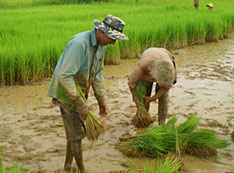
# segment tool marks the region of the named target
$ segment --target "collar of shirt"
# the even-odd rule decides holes
[[[93,47],[96,47],[97,45],[96,36],[95,27],[92,31],[91,29],[91,43]]]
[[[98,47],[102,48],[106,46],[102,46],[102,45],[97,43],[96,36],[96,32],[94,31],[96,31],[95,27],[92,31],[91,29],[91,44],[93,47],[100,48]]]

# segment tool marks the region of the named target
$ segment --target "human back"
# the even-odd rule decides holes
[[[141,57],[141,62],[142,60],[144,65],[148,65],[149,61],[157,59],[161,59],[161,60],[169,62],[173,67],[174,67],[173,63],[170,57],[170,52],[167,50],[163,48],[153,47],[149,47],[151,48],[146,49],[143,53]]]

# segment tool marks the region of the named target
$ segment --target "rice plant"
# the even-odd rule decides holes
[[[63,50],[66,44],[71,37],[76,34],[94,28],[92,21],[95,19],[102,21],[107,14],[112,14],[117,16],[124,20],[126,24],[124,33],[129,36],[129,41],[117,41],[115,45],[107,47],[105,59],[105,64],[118,64],[121,58],[138,58],[144,49],[154,46],[163,47],[172,49],[197,44],[202,44],[206,42],[226,38],[228,33],[233,31],[234,25],[233,2],[226,0],[221,1],[215,0],[213,2],[217,8],[209,12],[205,6],[208,0],[200,1],[200,10],[195,10],[190,1],[172,0],[160,0],[154,1],[144,0],[136,2],[135,0],[113,0],[107,3],[91,3],[73,4],[65,5],[69,0],[24,0],[20,1],[6,0],[1,0],[0,7],[0,85],[5,85],[24,84],[41,80],[50,77]],[[42,5],[51,2],[54,4],[62,2],[63,5]],[[75,3],[79,0],[70,0],[69,3]]]
[[[143,96],[147,95],[146,94],[146,88],[139,82],[137,85],[137,94],[140,101],[143,105],[141,105],[138,107],[137,108],[137,112],[134,116],[132,120],[132,123],[138,128],[143,128],[148,126],[155,121],[153,119],[150,115],[146,109],[144,105],[144,100]]]
[[[85,121],[86,127],[85,125],[86,131],[86,135],[89,141],[94,141],[98,140],[99,136],[106,130],[106,126],[105,125],[93,112],[89,110]],[[66,109],[67,109],[70,111],[72,111],[76,109],[77,105],[76,105],[70,100],[69,99],[66,95],[66,94],[62,88],[59,88],[57,92],[57,93],[59,100],[67,105],[68,105]],[[78,84],[77,86],[77,90],[80,95],[85,102],[86,104],[87,102],[86,98],[81,89]]]
[[[144,133],[135,137],[130,138],[127,142],[121,144],[120,150],[128,156],[133,157],[140,157],[144,156],[153,157],[160,157],[170,153],[175,153],[179,147],[181,153],[185,152],[190,154],[194,154],[194,155],[208,157],[216,155],[216,149],[228,147],[229,143],[225,140],[219,139],[218,135],[214,132],[210,130],[203,129],[199,130],[196,129],[199,122],[199,118],[195,116],[190,116],[187,121],[179,125],[175,129],[175,124],[177,120],[175,115],[165,125],[161,125],[152,127],[147,129]],[[198,155],[199,151],[208,151],[202,153]]]
[[[0,173],[3,173],[4,171],[3,164],[2,161],[3,163],[2,156],[2,148],[0,148]]]

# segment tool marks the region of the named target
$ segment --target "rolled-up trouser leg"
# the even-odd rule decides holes
[[[166,118],[166,116],[168,112],[168,108],[169,96],[169,92],[168,92],[162,96],[158,99],[158,123],[161,124],[163,123],[164,125]],[[160,88],[160,87],[157,83],[156,88],[156,93]]]
[[[71,141],[71,147],[72,153],[75,158],[76,163],[78,168],[80,172],[81,173],[85,172],[84,171],[83,155],[82,146],[81,140],[74,140],[76,141]]]
[[[146,88],[146,95],[144,96],[149,96],[150,98],[152,90],[153,82],[150,82],[143,79],[140,79],[137,84],[137,85],[140,84]],[[147,111],[149,111],[150,105],[150,103],[146,108]],[[145,104],[145,101],[144,102]]]
[[[72,161],[71,157],[75,157],[76,163],[78,168],[80,172],[84,172],[83,155],[82,150],[81,141],[85,136],[84,128],[83,127],[81,122],[81,118],[77,117],[80,116],[75,112],[71,112],[60,108],[61,110],[62,117],[64,124],[67,142],[67,147],[66,156],[65,165],[69,166],[70,162],[72,163]]]
[[[71,111],[67,111],[61,108],[60,107],[61,111],[62,117],[64,125],[66,136],[67,141],[81,140],[82,139],[86,136],[85,131],[82,124],[84,123],[84,119],[83,121],[82,116],[80,116],[75,112]]]
[[[67,141],[66,151],[66,155],[64,167],[65,170],[70,170],[72,166],[73,158],[73,156],[71,148],[71,142],[69,141]]]

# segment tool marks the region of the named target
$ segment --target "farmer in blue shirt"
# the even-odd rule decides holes
[[[99,106],[99,115],[104,117],[107,113],[105,101],[105,90],[102,72],[104,60],[104,55],[107,44],[115,44],[116,40],[128,40],[127,36],[123,34],[123,31],[125,24],[121,19],[108,14],[102,22],[95,20],[94,23],[95,28],[93,30],[84,32],[76,35],[71,38],[67,44],[58,62],[52,77],[48,90],[48,96],[53,98],[52,101],[55,104],[60,106],[60,108],[64,124],[67,142],[66,155],[64,169],[70,171],[72,163],[74,157],[78,168],[80,172],[84,172],[83,156],[82,151],[82,140],[85,136],[84,121],[88,112],[88,106],[77,92],[76,85],[79,85],[87,99],[88,97],[89,90],[92,85],[92,87]],[[76,109],[72,111],[68,111],[60,101],[57,95],[58,88],[62,88],[70,100],[77,105]]]

